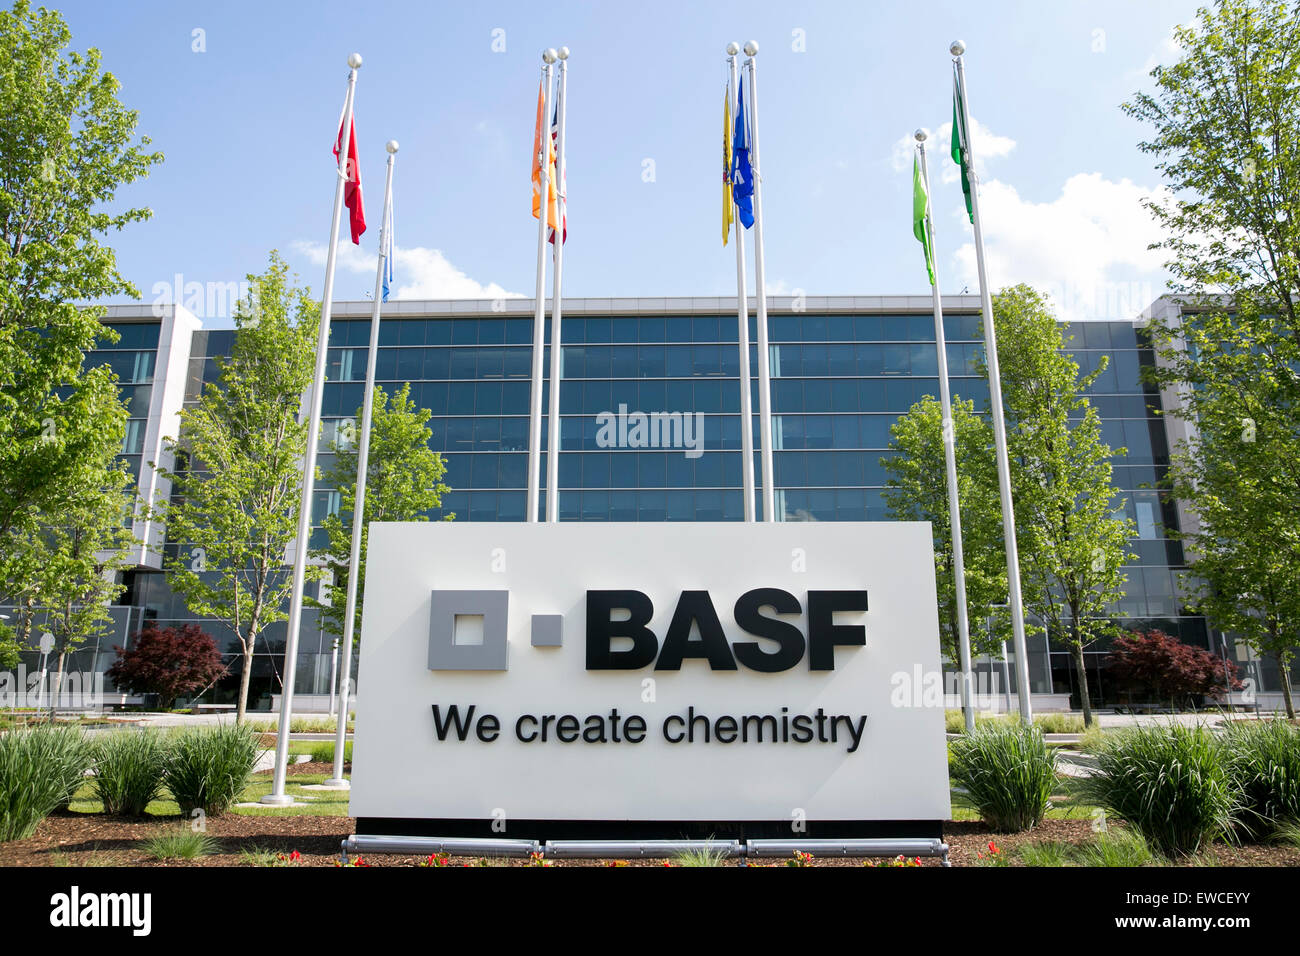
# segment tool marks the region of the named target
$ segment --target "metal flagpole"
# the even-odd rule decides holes
[[[768,339],[762,207],[762,175],[760,161],[755,57],[758,53],[758,44],[752,40],[746,42],[744,49],[749,76],[748,114],[750,131],[750,148],[753,183],[754,246],[757,311],[756,330],[759,396],[760,452],[762,476],[762,520],[768,523],[775,520],[775,502],[772,453],[772,430],[770,402],[770,361]]]
[[[322,398],[326,370],[334,277],[340,220],[349,166],[356,158],[350,155],[351,130],[357,69],[363,64],[360,54],[354,53],[347,58],[350,68],[340,139],[338,171],[319,325],[315,371],[311,390],[306,449],[303,462],[303,478],[287,630],[281,703],[272,791],[261,799],[261,804],[288,805],[294,801],[284,793],[296,668],[296,660],[302,612],[306,565],[309,545]]]
[[[942,440],[944,451],[949,514],[953,553],[953,568],[958,630],[959,664],[961,671],[961,696],[966,732],[971,735],[975,729],[972,695],[971,657],[958,480],[955,456],[955,425],[952,415],[942,304],[938,281],[937,255],[933,253],[933,221],[930,200],[930,182],[925,147],[928,132],[919,128],[915,133],[926,197],[925,227],[929,233],[934,280],[932,284],[932,295],[938,362],[938,370],[942,420]]]
[[[749,352],[748,317],[745,258],[744,228],[737,214],[733,219],[736,250],[740,401],[742,456],[742,486],[744,499],[743,510],[744,522],[755,521],[755,488],[753,442],[753,425]],[[734,109],[737,102],[738,81],[736,56],[740,51],[739,45],[733,42],[727,45],[729,72],[729,97]]]
[[[549,185],[549,121],[552,105],[552,66],[559,56],[553,48],[547,48],[543,53],[542,77],[544,92],[539,162],[540,174],[539,216],[535,295],[535,316],[531,379],[529,436],[528,479],[526,498],[526,522],[537,522],[539,506],[540,452],[543,372],[545,341],[545,250],[549,211],[548,193]]]
[[[565,185],[565,139],[568,47],[562,47],[556,52],[559,62],[558,71],[556,112],[558,116],[558,128],[556,140],[557,162],[557,200],[559,224],[554,233],[553,286],[551,326],[550,388],[548,408],[546,521],[559,522],[558,495],[558,459],[561,441],[560,428],[560,383],[561,375],[562,265],[566,208]],[[548,143],[550,134],[548,125],[545,136]]]
[[[375,287],[373,301],[366,377],[358,444],[358,461],[353,510],[344,625],[342,670],[338,693],[341,701],[336,726],[333,775],[322,785],[340,789],[349,788],[349,783],[343,776],[343,769],[356,609],[364,520],[370,434],[373,408],[383,282],[386,270],[392,210],[392,186],[396,154],[399,146],[396,140],[390,140],[386,145],[388,157]]]
[[[1013,634],[1013,644],[1017,658],[1016,666],[1020,715],[1025,723],[1032,722],[1032,711],[1019,563],[1006,437],[1005,416],[1000,384],[1000,373],[990,289],[988,281],[979,202],[979,185],[970,138],[970,114],[964,75],[963,57],[966,47],[959,39],[949,46],[954,60],[961,111],[962,143],[965,154],[971,196],[973,221],[990,393],[1005,542],[1009,597]]]

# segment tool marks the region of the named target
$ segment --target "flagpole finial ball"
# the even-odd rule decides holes
[[[728,56],[736,56],[740,51],[740,45],[734,41],[727,44],[725,51]]]
[[[359,53],[353,53],[348,56],[347,62],[350,68],[355,69],[360,68],[363,62],[362,57]]]
[[[557,52],[557,57],[561,60],[567,60],[570,53],[568,46],[561,46]]]
[[[915,140],[919,143],[923,143],[928,139],[929,135],[928,131],[924,128],[918,128],[914,133]]]
[[[950,45],[949,49],[951,54],[955,57],[962,56],[966,50],[966,46],[964,42],[960,40],[954,40]]]
[[[389,140],[386,144],[386,151],[391,154],[396,154],[400,148],[397,140]]]
[[[760,50],[757,42],[751,40],[744,43],[744,51],[747,56],[756,56]]]
[[[547,64],[551,64],[555,63],[558,57],[557,51],[553,48],[548,48],[542,52],[542,59]]]

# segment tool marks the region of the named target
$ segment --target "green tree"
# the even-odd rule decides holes
[[[100,326],[101,310],[79,308],[77,303],[122,294],[138,297],[138,291],[118,273],[113,251],[101,241],[104,234],[149,217],[148,209],[114,203],[119,186],[141,179],[163,156],[143,150],[150,140],[134,137],[137,116],[117,100],[117,79],[101,69],[101,55],[93,48],[82,54],[67,49],[72,34],[58,13],[18,0],[9,11],[0,11],[0,113],[5,119],[0,140],[0,593],[13,599],[35,587],[31,576],[39,566],[24,549],[40,539],[40,519],[82,494],[89,473],[82,463],[94,459],[104,431],[112,429],[113,406],[98,400],[111,376],[107,369],[83,371],[83,357],[100,336],[114,338]]]
[[[1186,578],[1192,606],[1218,627],[1277,663],[1286,712],[1294,720],[1295,712],[1290,673],[1300,631],[1300,533],[1294,518],[1300,500],[1295,463],[1300,456],[1295,368],[1300,368],[1300,351],[1259,320],[1248,301],[1231,315],[1218,312],[1198,318],[1194,339],[1197,347],[1195,366],[1182,372],[1195,383],[1179,413],[1192,426],[1172,457],[1170,476],[1174,493],[1186,502],[1190,519],[1183,531],[1189,570]]]
[[[357,596],[354,634],[359,636],[369,524],[375,521],[427,521],[427,511],[441,507],[442,496],[450,490],[442,481],[446,466],[441,454],[433,452],[427,444],[433,433],[427,424],[432,412],[417,407],[410,397],[410,384],[405,384],[390,398],[380,386],[374,389]],[[340,493],[340,510],[327,516],[322,522],[329,544],[313,553],[333,576],[325,589],[330,603],[310,602],[321,610],[325,628],[337,638],[343,635],[352,530],[351,517],[355,508],[358,459],[356,425],[350,421],[341,426],[334,446],[336,458],[324,481]],[[355,421],[362,419],[359,409]]]
[[[1138,93],[1122,107],[1127,114],[1154,128],[1154,135],[1139,147],[1156,159],[1170,193],[1147,202],[1166,235],[1161,245],[1169,254],[1168,266],[1178,282],[1178,290],[1196,295],[1217,292],[1247,294],[1277,310],[1261,312],[1259,317],[1282,323],[1293,339],[1300,331],[1296,297],[1300,290],[1300,81],[1300,9],[1285,0],[1220,0],[1212,6],[1200,8],[1196,25],[1176,27],[1173,35],[1181,56],[1173,65],[1154,68],[1155,93]]]
[[[1121,568],[1135,558],[1128,550],[1134,523],[1123,515],[1124,502],[1112,488],[1112,457],[1126,454],[1125,449],[1113,449],[1101,440],[1101,419],[1084,394],[1106,367],[1105,356],[1094,371],[1084,375],[1065,349],[1072,338],[1063,333],[1045,298],[1027,285],[1017,285],[993,297],[1002,385],[1025,608],[1047,629],[1049,638],[1063,643],[1070,649],[1077,674],[1085,723],[1091,725],[1093,718],[1083,650],[1103,635],[1119,632],[1107,613],[1123,594],[1126,576]]]
[[[173,546],[165,562],[169,582],[195,615],[225,622],[237,635],[243,655],[236,721],[242,722],[246,713],[252,665],[257,642],[268,625],[286,619],[292,579],[285,570],[286,550],[296,537],[307,426],[297,420],[300,403],[312,380],[319,309],[309,292],[290,283],[287,264],[273,251],[266,273],[248,276],[254,290],[235,312],[237,332],[230,359],[222,362],[219,382],[209,384],[198,404],[182,413],[180,442],[171,443],[179,464],[169,475],[173,482],[172,500],[155,505]]]
[[[77,493],[62,504],[52,521],[41,529],[41,543],[34,549],[42,561],[37,588],[37,599],[46,612],[46,623],[55,640],[56,672],[52,698],[56,707],[63,684],[67,654],[103,634],[110,621],[108,605],[123,591],[118,572],[131,565],[130,549],[135,540],[130,526],[134,499],[130,476],[116,454],[121,444],[126,412],[122,407],[116,433],[106,433],[98,461],[86,462]]]
[[[988,420],[974,413],[973,401],[954,399],[952,409],[961,514],[966,591],[972,655],[1001,655],[1001,643],[1009,632],[1006,571],[992,429]],[[897,520],[930,521],[933,531],[941,647],[950,662],[960,661],[952,539],[942,435],[942,411],[939,401],[926,395],[892,426],[891,455],[881,460],[889,475],[883,495],[885,502]]]
[[[1154,322],[1151,335],[1161,358],[1152,378],[1181,400],[1166,413],[1184,420],[1186,436],[1173,454],[1173,488],[1187,502],[1192,522],[1184,531],[1196,603],[1212,622],[1278,662],[1289,713],[1294,713],[1289,672],[1300,633],[1300,615],[1293,605],[1300,546],[1290,517],[1300,511],[1300,339],[1300,46],[1300,9],[1282,0],[1225,0],[1199,11],[1196,23],[1176,29],[1177,62],[1153,70],[1154,92],[1138,94],[1122,108],[1153,131],[1140,147],[1156,159],[1169,190],[1168,197],[1148,204],[1168,237],[1162,244],[1185,305],[1176,318]]]

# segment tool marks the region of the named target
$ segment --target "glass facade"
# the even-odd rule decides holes
[[[560,519],[602,521],[714,521],[742,519],[740,387],[735,319],[726,315],[580,316],[564,318],[561,393]],[[790,313],[770,316],[774,469],[778,520],[889,520],[882,496],[891,424],[915,402],[939,391],[933,321],[929,312],[891,315]],[[431,519],[454,513],[459,521],[524,520],[531,319],[524,318],[384,320],[376,378],[387,389],[410,381],[416,401],[432,411],[432,447],[446,454],[451,492]],[[1070,350],[1086,373],[1107,356],[1109,365],[1090,390],[1109,445],[1129,451],[1115,460],[1115,486],[1138,530],[1126,596],[1111,611],[1125,628],[1157,627],[1204,647],[1209,640],[1203,620],[1182,609],[1175,570],[1182,562],[1180,546],[1165,535],[1177,518],[1157,484],[1169,460],[1158,395],[1141,384],[1140,368],[1154,359],[1130,323],[1090,323],[1075,330]],[[361,405],[369,322],[344,321],[333,324],[324,410],[327,436]],[[601,415],[700,413],[703,453],[694,458],[680,450],[604,446]],[[953,395],[985,406],[988,386],[979,376],[982,336],[978,314],[947,314],[945,332]],[[1034,692],[1078,695],[1067,652],[1055,642],[1043,637],[1031,642],[1030,669]],[[1099,664],[1109,647],[1104,642],[1089,649],[1090,689],[1099,703],[1109,696]],[[337,502],[322,491],[318,516]],[[980,669],[997,676],[1001,667],[986,659]],[[751,382],[753,410],[758,408],[757,384]],[[750,430],[758,448],[757,413]]]
[[[735,315],[695,314],[571,315],[562,320],[560,515],[566,521],[742,521],[740,384]],[[777,520],[790,521],[890,520],[882,499],[891,424],[922,396],[938,394],[936,343],[929,308],[891,313],[772,313],[769,327]],[[377,381],[390,392],[409,382],[413,401],[432,412],[430,447],[446,456],[448,493],[430,517],[484,522],[525,520],[532,314],[386,317],[380,329]],[[1166,534],[1178,518],[1161,485],[1169,455],[1159,393],[1141,383],[1141,369],[1155,358],[1131,323],[1087,323],[1075,327],[1069,350],[1086,373],[1107,356],[1108,365],[1088,396],[1103,420],[1103,440],[1128,452],[1114,460],[1114,487],[1136,529],[1126,594],[1110,611],[1125,629],[1157,628],[1217,652],[1203,618],[1186,613],[1180,584],[1181,546]],[[321,466],[342,423],[360,414],[370,322],[345,316],[332,323],[324,394]],[[95,354],[112,364],[143,433],[158,326],[124,325],[122,341]],[[978,371],[983,345],[978,313],[957,310],[945,316],[945,331],[953,395],[985,407],[988,390]],[[1066,648],[1041,635],[1031,639],[1029,667],[1033,692],[1078,695]],[[133,571],[126,602],[161,623],[193,619],[160,571]],[[191,405],[218,375],[217,360],[231,351],[234,332],[213,330],[192,335],[185,399]],[[307,611],[297,664],[300,693],[328,693],[332,642]],[[278,690],[285,635],[280,623],[259,650],[254,697]],[[1101,642],[1087,651],[1090,689],[1097,704],[1114,702],[1100,663],[1109,647]],[[632,436],[638,413],[665,426],[656,441],[609,441],[619,426]],[[315,524],[339,505],[335,489],[320,487],[313,505]],[[238,657],[238,641],[213,622],[203,622],[229,656]],[[755,475],[759,475],[757,382],[751,382]],[[1000,679],[1002,662],[984,659],[977,669]],[[132,455],[132,431],[122,452]],[[758,368],[752,344],[749,367]]]

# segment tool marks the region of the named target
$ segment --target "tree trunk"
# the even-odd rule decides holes
[[[1288,719],[1295,720],[1295,711],[1289,669],[1289,662],[1280,652],[1274,656],[1278,666],[1285,707]]]
[[[66,648],[61,648],[58,653],[58,660],[55,681],[52,692],[50,707],[50,721],[53,722],[63,682],[66,651]]]
[[[253,658],[253,641],[243,643],[243,664],[240,682],[236,718],[236,724],[240,725],[244,722],[246,714]]]
[[[1086,669],[1082,645],[1078,639],[1077,626],[1073,622],[1071,626],[1072,638],[1072,655],[1078,676],[1081,706],[1086,727],[1092,726],[1094,719],[1090,699]]]

